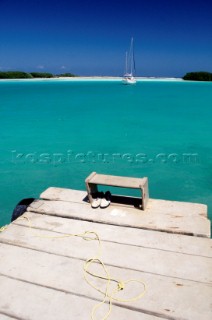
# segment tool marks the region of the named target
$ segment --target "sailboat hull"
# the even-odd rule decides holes
[[[133,76],[132,78],[123,78],[122,80],[123,84],[127,84],[125,85],[130,84],[136,84],[136,80]]]

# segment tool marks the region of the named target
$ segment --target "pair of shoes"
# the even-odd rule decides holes
[[[109,206],[111,202],[111,194],[108,190],[105,194],[102,195],[104,195],[102,199],[101,200],[100,208],[105,208]]]
[[[91,204],[92,208],[96,208],[100,207],[101,208],[105,208],[109,206],[111,202],[111,194],[108,190],[105,194],[102,192],[97,192],[94,194],[92,194],[93,200]]]

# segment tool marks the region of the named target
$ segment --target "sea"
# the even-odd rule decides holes
[[[212,219],[212,108],[212,83],[169,80],[139,80],[136,85],[123,85],[121,80],[62,80],[55,79],[51,80],[0,80],[0,226],[10,222],[13,209],[20,200],[33,197],[37,198],[49,186],[85,190],[85,179],[91,172],[132,177],[149,177],[149,190],[151,198],[207,204],[210,219]],[[135,195],[132,190],[114,188],[113,193]]]

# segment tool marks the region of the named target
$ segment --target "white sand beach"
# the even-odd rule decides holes
[[[51,80],[56,81],[122,81],[122,77],[106,76],[78,76],[76,77],[60,77],[46,78],[42,78],[24,79],[26,78],[20,79],[0,79],[0,81],[53,81]],[[142,81],[185,81],[181,78],[155,77],[136,77],[136,79],[138,82]]]

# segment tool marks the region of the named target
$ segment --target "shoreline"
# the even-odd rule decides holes
[[[104,76],[81,76],[77,77],[63,77],[43,78],[34,78],[30,79],[26,78],[20,79],[0,79],[0,81],[122,81],[122,77]],[[169,77],[136,77],[136,79],[138,82],[143,81],[185,81],[181,78],[177,78],[173,77],[167,78]]]

